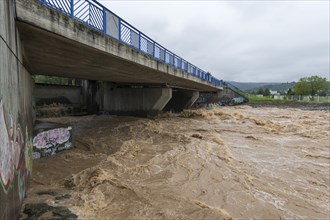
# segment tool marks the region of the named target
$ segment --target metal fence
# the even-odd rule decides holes
[[[330,103],[330,96],[309,96],[293,95],[289,95],[289,96],[283,96],[282,100],[283,99],[285,98],[283,97],[285,97],[289,100],[303,101],[306,102],[325,102]],[[279,99],[281,99],[280,97]]]
[[[204,71],[183,59],[154,41],[144,34],[95,0],[37,0],[41,3],[58,11],[84,24],[129,46],[159,61],[172,66],[188,73],[203,80],[211,83],[217,86],[221,86],[221,81],[214,77],[209,73]]]

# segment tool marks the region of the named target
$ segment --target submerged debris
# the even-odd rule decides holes
[[[41,219],[76,219],[79,217],[78,216],[70,211],[67,207],[59,206],[51,206],[46,203],[33,203],[31,204],[27,204],[25,205],[23,213],[27,215],[27,217],[22,219],[36,220]]]

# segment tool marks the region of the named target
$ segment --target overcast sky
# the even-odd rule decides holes
[[[287,82],[296,81],[303,76],[318,75],[325,77],[329,80],[329,1],[205,1],[122,1],[105,0],[99,2],[160,44],[203,70],[211,72],[214,76],[228,81],[251,82]]]

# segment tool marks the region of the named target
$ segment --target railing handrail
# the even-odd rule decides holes
[[[39,2],[60,12],[100,32],[121,42],[157,60],[181,70],[201,79],[217,86],[221,86],[221,81],[216,78],[209,73],[197,67],[153,40],[138,29],[107,8],[96,0],[38,0]],[[115,28],[111,26],[108,31],[108,25],[107,20],[108,16],[114,16],[113,21],[118,24]],[[75,10],[76,4],[79,11]],[[156,57],[156,49],[158,54]],[[118,34],[111,33],[111,31],[116,33]],[[143,40],[144,44],[141,44]]]
[[[234,91],[235,92],[247,99],[248,99],[248,95],[243,91],[237,87],[232,84],[228,82],[224,82],[224,85],[228,87]]]

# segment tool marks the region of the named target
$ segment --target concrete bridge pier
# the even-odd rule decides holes
[[[179,112],[192,106],[200,96],[198,91],[164,87],[161,85],[136,85],[120,84],[102,81],[97,82],[92,80],[86,80],[83,85],[84,100],[86,101],[88,114],[94,114],[99,111],[110,112],[108,113],[116,115],[147,116],[154,116],[161,111],[168,111]]]
[[[165,111],[181,112],[181,111],[190,107],[194,104],[199,97],[199,92],[197,91],[188,90],[180,89],[173,89],[172,94],[172,98],[165,107],[164,110]]]
[[[84,100],[86,104],[87,108],[87,113],[90,114],[95,114],[99,109],[100,111],[99,106],[96,100],[97,90],[97,82],[94,80],[87,80],[84,82],[83,91],[84,95],[83,93]]]
[[[172,98],[172,88],[167,88],[157,87],[153,88],[141,86],[120,86],[107,82],[103,82],[102,85],[98,89],[98,93],[97,97],[100,108],[104,111],[109,112],[112,114],[119,115],[147,116],[153,116],[160,112]]]

